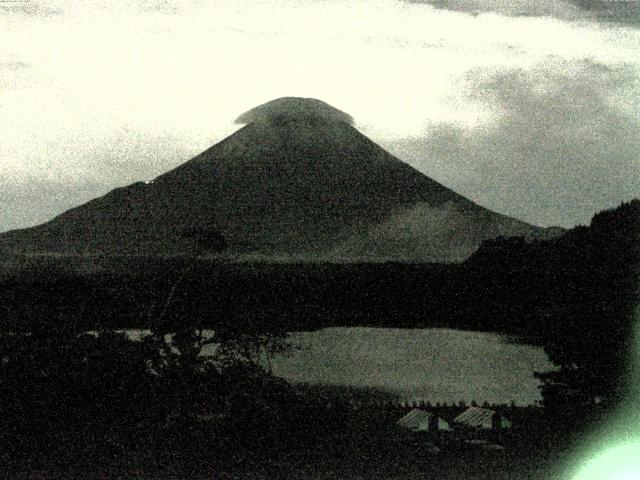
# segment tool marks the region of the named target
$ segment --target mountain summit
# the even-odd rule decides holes
[[[441,185],[388,153],[355,129],[350,116],[319,100],[285,97],[261,105],[241,115],[236,121],[246,126],[194,158],[148,183],[139,182],[116,190],[64,213],[44,225],[0,234],[0,251],[16,253],[134,255],[180,255],[193,253],[202,234],[224,237],[226,246],[223,255],[235,259],[249,258],[289,260],[368,261],[461,261],[475,251],[482,240],[503,236],[541,237],[549,235],[548,231],[485,209]]]
[[[353,118],[349,115],[337,109],[326,103],[316,99],[295,97],[283,97],[268,102],[252,109],[239,116],[234,123],[246,124],[258,121],[268,121],[284,117],[319,117],[329,121],[343,122],[353,125]]]

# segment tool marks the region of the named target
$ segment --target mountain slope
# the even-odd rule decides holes
[[[226,256],[243,257],[347,261],[362,260],[459,261],[471,254],[483,239],[504,235],[547,236],[544,230],[484,209],[427,177],[388,153],[354,128],[348,115],[318,100],[283,97],[244,113],[237,121],[247,124],[232,135],[186,163],[148,183],[137,183],[120,189],[73,209],[38,227],[6,233],[0,236],[0,250],[16,253],[128,254],[174,255],[192,253],[196,246],[192,231],[220,232],[227,242]]]

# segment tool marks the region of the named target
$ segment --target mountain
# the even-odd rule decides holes
[[[319,100],[287,97],[268,102],[241,115],[236,122],[246,124],[233,134],[189,161],[147,183],[140,182],[114,190],[104,196],[72,209],[41,225],[0,235],[0,251],[7,253],[93,255],[184,255],[202,247],[202,238],[225,239],[224,257],[236,259],[360,261],[461,261],[475,251],[482,240],[503,236],[548,237],[556,233],[485,209],[434,181],[388,153],[355,129],[350,116]]]

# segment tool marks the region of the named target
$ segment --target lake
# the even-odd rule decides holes
[[[335,327],[309,332],[290,333],[289,340],[296,348],[287,354],[272,357],[273,374],[292,382],[314,384],[377,388],[396,394],[403,400],[423,399],[432,403],[441,402],[451,403],[461,401],[469,402],[509,403],[513,401],[519,405],[533,404],[540,399],[539,382],[534,376],[534,371],[547,371],[555,368],[540,347],[510,342],[508,338],[497,334],[439,328],[420,329],[369,328],[363,327]],[[130,338],[139,338],[149,331],[128,330]],[[211,345],[203,349],[203,354],[211,353],[216,347]]]
[[[540,347],[511,343],[506,338],[496,334],[444,329],[337,328],[328,328],[317,331],[291,334],[290,341],[299,348],[287,357],[279,356],[273,359],[274,374],[293,382],[380,388],[394,392],[407,400],[419,398],[433,402],[458,402],[459,400],[496,403],[508,403],[513,400],[518,404],[531,404],[540,399],[537,380],[532,372],[555,369]]]

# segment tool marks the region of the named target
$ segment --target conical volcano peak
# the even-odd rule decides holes
[[[218,255],[224,260],[353,262],[357,261],[456,262],[470,256],[485,239],[516,236],[544,239],[544,230],[484,209],[419,172],[384,150],[356,129],[349,115],[319,100],[305,98],[283,97],[253,108],[239,117],[236,122],[248,124],[217,144],[148,184],[138,183],[120,188],[60,215],[49,222],[36,227],[0,234],[0,254],[95,255],[192,256],[196,250]]]
[[[353,125],[353,118],[349,115],[341,111],[322,101],[313,98],[293,97],[282,97],[270,101],[254,108],[244,113],[237,118],[235,123],[240,124],[246,124],[261,121],[269,121],[274,119],[303,116],[320,118],[332,122],[343,122]]]

